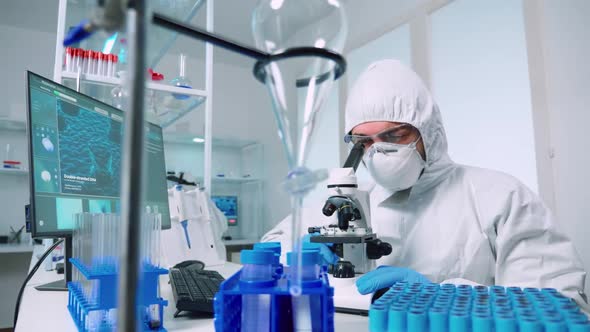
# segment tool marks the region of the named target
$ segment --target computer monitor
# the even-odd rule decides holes
[[[124,125],[123,121],[124,115],[122,111],[31,72],[27,72],[30,183],[31,187],[31,205],[32,237],[39,238],[68,237],[74,225],[74,215],[81,212],[112,213],[120,213],[120,197],[121,157]],[[162,228],[170,228],[170,218],[168,201],[162,129],[157,124],[149,123],[146,128],[146,158],[148,179],[145,190],[145,204],[157,208],[162,215]]]
[[[238,226],[238,196],[212,196],[212,199],[216,206],[223,212],[226,217],[228,221],[228,226]]]

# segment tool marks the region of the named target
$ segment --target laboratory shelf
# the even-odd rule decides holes
[[[151,90],[170,93],[171,94],[187,95],[201,97],[207,97],[207,93],[203,90],[197,89],[189,89],[176,87],[171,85],[153,82],[147,82],[146,87]],[[122,79],[117,77],[109,77],[87,74],[80,74],[81,83],[114,87],[122,84]],[[62,71],[62,79],[78,79],[78,73]]]
[[[146,88],[154,92],[153,96],[156,101],[155,109],[159,124],[164,128],[168,127],[176,121],[195,109],[201,105],[206,99],[207,94],[204,90],[183,88],[155,82],[146,82]],[[122,84],[122,79],[117,77],[107,77],[96,75],[74,73],[74,72],[64,72],[62,74],[62,80],[75,80],[80,79],[80,83],[86,85],[92,85],[107,89],[101,96],[106,96],[110,95],[110,89]],[[150,98],[151,94],[147,93],[145,98]],[[101,100],[108,103],[108,100]]]
[[[26,175],[30,172],[28,170],[20,169],[2,168],[0,168],[0,174],[9,175]]]
[[[110,86],[114,87],[120,85],[122,81],[119,77],[110,77],[95,75],[78,73],[74,72],[62,71],[62,79],[76,79],[80,78],[81,82],[82,83],[99,85]]]
[[[25,131],[26,129],[26,122],[24,121],[15,120],[7,119],[0,119],[0,131],[4,130],[17,131]]]

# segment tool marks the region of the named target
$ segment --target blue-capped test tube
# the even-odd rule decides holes
[[[277,257],[277,263],[275,267],[275,275],[278,279],[283,273],[283,267],[281,263],[280,265],[281,247],[281,243],[279,242],[261,242],[259,243],[255,243],[253,247],[254,250],[268,250],[274,252],[276,257]]]
[[[312,295],[306,295],[304,290],[308,287],[314,287],[321,286],[320,273],[320,266],[321,258],[318,250],[302,250],[301,255],[301,275],[302,295],[292,297],[292,303],[294,327],[294,331],[322,331],[321,321],[322,323],[321,311],[322,313],[321,303],[318,299],[314,299]],[[295,253],[289,252],[287,255],[287,264],[291,267],[294,260]]]
[[[243,267],[240,273],[240,286],[248,291],[242,295],[241,327],[244,332],[270,331],[270,307],[271,301],[270,294],[264,294],[264,288],[275,286],[276,282],[273,276],[274,272],[274,265],[277,260],[273,251],[263,250],[242,250],[240,256]],[[263,294],[256,294],[259,290]]]

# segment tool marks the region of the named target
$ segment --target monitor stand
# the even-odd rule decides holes
[[[34,287],[39,291],[68,291],[67,282],[70,282],[72,279],[72,266],[70,260],[72,256],[72,236],[65,236],[65,244],[64,267],[64,278],[56,281]],[[51,259],[49,256],[45,259]]]

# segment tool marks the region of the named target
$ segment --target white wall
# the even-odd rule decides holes
[[[412,67],[410,28],[408,24],[403,24],[375,39],[366,43],[360,47],[351,51],[347,55],[347,60],[348,64],[346,77],[347,81],[347,91],[353,88],[356,81],[364,70],[372,63],[379,60],[392,58]],[[361,164],[357,170],[357,178],[360,183],[367,183],[372,181],[367,169]],[[341,132],[339,137],[343,137],[345,133]],[[346,148],[346,153],[350,152],[350,148]],[[341,111],[344,112],[344,104]]]
[[[0,118],[9,118],[22,121],[26,120],[26,92],[25,73],[27,69],[47,77],[51,78],[53,65],[55,41],[55,33],[49,33],[6,26],[0,26],[0,39],[2,43],[2,64],[0,68],[3,74],[3,78],[0,82]],[[3,212],[0,218],[0,234],[7,234],[10,226],[24,225],[24,205],[29,202],[28,176],[0,175],[0,208]],[[28,150],[26,134],[24,131],[0,131],[0,158],[4,159],[6,144],[11,144],[14,151],[14,157],[22,162],[24,166],[28,168]]]
[[[316,118],[317,124],[308,150],[307,167],[313,171],[324,169],[328,171],[331,169],[341,167],[339,146],[342,139],[342,134],[340,128],[340,111],[338,99],[338,82],[336,81],[333,85],[330,93],[325,101]],[[316,185],[315,189],[308,193],[304,200],[304,206],[317,206],[319,200],[325,199],[328,192],[326,186],[328,180],[324,180]],[[297,103],[304,104],[304,96],[300,95]]]
[[[529,23],[534,24],[537,18],[536,25],[527,38],[541,37],[541,53],[529,55],[540,65],[535,79],[544,79],[545,84],[535,91],[538,100],[547,102],[548,127],[539,127],[540,134],[550,139],[547,153],[553,159],[544,159],[551,163],[548,168],[553,170],[553,178],[548,181],[553,185],[552,191],[545,194],[554,198],[557,219],[573,240],[587,270],[590,266],[590,243],[588,242],[590,211],[588,200],[590,196],[590,174],[587,169],[590,164],[590,155],[585,151],[589,141],[587,125],[590,121],[590,96],[588,88],[590,84],[590,65],[587,61],[590,57],[590,25],[587,20],[590,15],[590,2],[583,0],[572,0],[565,2],[545,1],[529,2]],[[586,282],[586,293],[590,293],[589,282]],[[543,111],[542,104],[537,111]]]
[[[449,153],[453,160],[460,163],[503,171],[514,176],[536,192],[538,188],[528,70],[522,3],[518,1],[504,0],[491,2],[483,0],[456,0],[431,14],[431,88],[441,111],[448,139]]]
[[[3,77],[0,83],[0,118],[10,118],[25,121],[26,115],[25,111],[26,99],[25,73],[27,69],[47,77],[52,78],[55,42],[55,33],[37,31],[0,25],[0,40],[2,44],[2,61],[0,67]],[[24,225],[24,205],[29,202],[29,187],[27,175],[0,175],[0,234],[8,234],[11,225],[14,228]],[[3,286],[0,292],[5,298],[0,303],[0,328],[12,327],[12,317],[17,289],[25,278],[31,254],[15,254],[0,256],[0,282]],[[14,149],[14,158],[23,162],[24,166],[28,168],[26,131],[0,131],[0,158],[4,160],[4,151],[6,144],[10,144]]]

